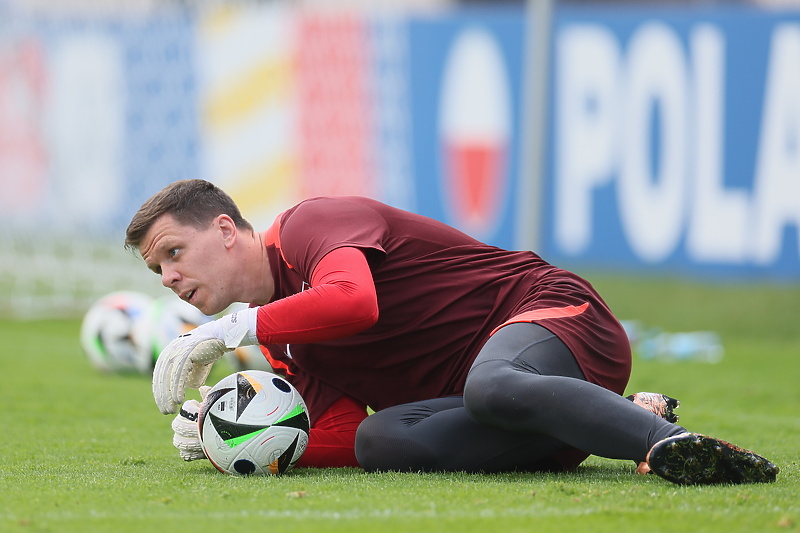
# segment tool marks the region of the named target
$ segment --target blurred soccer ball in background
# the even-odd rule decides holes
[[[176,338],[217,317],[207,316],[190,304],[171,294],[157,298],[135,291],[118,291],[109,294],[96,301],[86,312],[81,329],[81,344],[92,365],[105,372],[151,374],[156,360],[167,344]],[[224,357],[233,370],[254,370],[273,371],[259,346],[243,346],[226,353]],[[245,304],[234,304],[222,314],[227,314],[246,308]]]
[[[80,338],[83,349],[90,362],[98,369],[105,372],[146,372],[148,362],[143,359],[134,335],[135,324],[148,312],[153,302],[153,298],[143,293],[132,291],[117,291],[104,296],[91,305],[84,316],[81,327]]]
[[[205,455],[219,471],[234,475],[279,475],[291,470],[304,453],[308,443],[309,420],[305,403],[297,390],[288,382],[281,377],[269,372],[252,370],[233,373],[220,381],[206,394],[198,420],[200,438]]]
[[[139,351],[139,358],[143,364],[142,371],[146,373],[151,373],[157,358],[170,341],[213,319],[206,315],[190,304],[173,295],[168,295],[154,300],[143,315],[136,322],[133,327],[132,335]]]

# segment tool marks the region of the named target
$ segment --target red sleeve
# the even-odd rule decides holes
[[[355,455],[354,448],[356,432],[359,425],[367,416],[366,407],[349,397],[345,396],[339,399],[330,406],[314,424],[310,431],[308,447],[297,464],[298,467],[313,467],[317,468],[332,467],[359,467]]]
[[[376,292],[369,265],[362,251],[352,247],[341,247],[330,252],[321,259],[312,273],[311,288],[260,307],[258,312],[257,335],[261,345],[312,343],[350,336],[374,325],[378,318],[378,306]]]

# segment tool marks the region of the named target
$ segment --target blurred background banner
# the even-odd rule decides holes
[[[111,237],[118,240],[135,207],[164,184],[181,177],[198,175],[198,129],[194,31],[190,18],[166,16],[151,20],[107,20],[46,18],[20,15],[15,25],[3,24],[0,40],[0,219],[6,228],[97,238]]]
[[[517,184],[519,159],[524,28],[522,10],[497,9],[492,11],[469,11],[432,19],[410,20],[408,27],[410,57],[408,75],[411,100],[410,115],[413,156],[414,210],[457,227],[479,239],[501,246],[513,247],[516,239],[514,192]]]
[[[235,8],[224,5],[198,12],[196,40],[198,81],[198,111],[202,142],[198,156],[200,167],[194,176],[210,180],[224,188],[239,204],[243,212],[257,228],[269,225],[277,213],[295,201],[301,193],[299,178],[302,155],[297,121],[301,115],[301,66],[296,62],[300,31],[295,14],[268,4],[251,4]]]
[[[549,151],[542,252],[553,261],[654,272],[731,277],[800,279],[800,12],[773,13],[724,3],[710,8],[576,8],[557,11],[555,18]]]
[[[176,178],[203,177],[228,190],[257,227],[266,227],[280,211],[311,195],[362,194],[442,220],[492,244],[510,248],[529,245],[551,262],[568,267],[690,276],[799,281],[800,264],[800,10],[778,11],[736,4],[554,4],[548,52],[545,134],[523,142],[527,27],[525,4],[453,6],[428,12],[312,9],[278,2],[209,2],[196,7],[155,3],[141,10],[59,9],[0,0],[0,225],[0,315],[73,314],[107,291],[127,288],[159,293],[158,284],[134,256],[121,250],[125,226],[141,202]],[[532,142],[544,153],[541,176],[524,173],[520,162]],[[537,230],[530,244],[520,239],[519,209],[532,210]],[[519,198],[522,190],[541,190],[541,196]]]

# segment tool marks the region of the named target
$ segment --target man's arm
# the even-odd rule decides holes
[[[378,307],[376,291],[369,266],[363,252],[353,246],[333,250],[322,258],[312,274],[312,288],[257,308],[243,310],[202,325],[174,340],[167,346],[157,360],[153,376],[153,394],[159,408],[164,414],[176,412],[184,401],[186,387],[197,388],[205,382],[211,367],[226,351],[242,345],[308,343],[325,341],[353,335],[374,325],[378,318]]]
[[[273,302],[258,308],[257,323],[257,334],[260,345],[320,342],[353,335],[374,325],[378,318],[377,296],[371,272],[365,256],[361,250],[351,247],[342,247],[329,252],[320,260],[311,277],[311,287],[307,290]]]

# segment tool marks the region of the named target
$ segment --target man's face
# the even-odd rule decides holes
[[[200,229],[178,223],[171,215],[161,215],[151,227],[140,244],[139,250],[148,268],[161,276],[163,285],[172,290],[181,298],[194,306],[207,315],[212,315],[222,311],[233,302],[227,297],[231,290],[229,281],[234,278],[228,265],[230,259],[229,248],[226,244],[229,232],[222,228],[217,217],[206,228]]]

